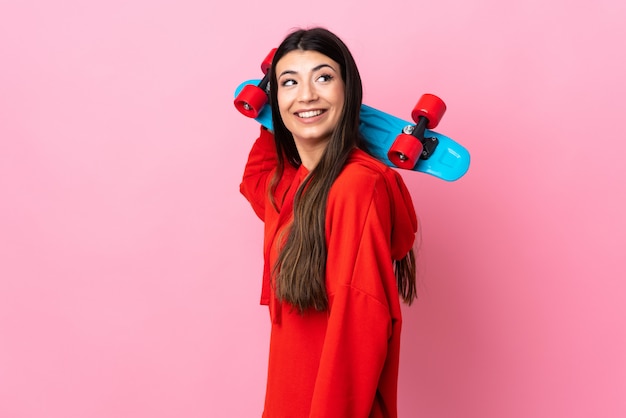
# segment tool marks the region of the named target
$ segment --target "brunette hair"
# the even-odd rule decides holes
[[[274,196],[275,189],[287,163],[298,168],[301,162],[293,137],[282,121],[278,106],[276,65],[285,54],[295,50],[320,52],[339,64],[341,76],[345,86],[345,97],[341,117],[320,159],[295,194],[293,221],[274,268],[276,293],[278,298],[291,304],[301,312],[310,308],[322,311],[328,308],[325,277],[327,254],[325,233],[326,205],[330,188],[340,173],[354,148],[362,146],[359,125],[360,110],[362,102],[362,85],[359,72],[352,55],[344,42],[325,28],[313,28],[308,30],[300,29],[288,35],[276,50],[270,70],[270,100],[278,159],[277,171],[270,184],[270,196]],[[397,279],[399,292],[405,302],[409,304],[416,298],[415,271],[415,260],[413,250],[404,259],[394,262],[394,269]]]

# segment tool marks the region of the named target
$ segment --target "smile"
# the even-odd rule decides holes
[[[315,117],[320,115],[325,112],[322,110],[311,110],[313,111],[308,111],[296,113],[296,117],[297,116],[300,118],[310,118]]]

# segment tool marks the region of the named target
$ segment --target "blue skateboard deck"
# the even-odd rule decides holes
[[[416,124],[404,120],[366,105],[362,105],[361,114],[360,130],[364,138],[368,152],[376,158],[391,167],[396,167],[388,157],[389,150],[396,139],[406,126]],[[438,139],[438,145],[428,159],[419,159],[412,170],[428,174],[447,181],[456,181],[468,171],[470,163],[470,155],[467,149],[452,139],[434,131],[426,129],[424,137]],[[265,105],[254,120],[270,130],[274,129],[270,105]],[[247,84],[258,85],[261,80],[253,79],[241,83],[235,91],[234,97],[238,97],[239,93]]]

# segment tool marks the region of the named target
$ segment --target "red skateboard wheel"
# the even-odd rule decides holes
[[[396,139],[388,152],[388,157],[393,164],[397,167],[410,170],[414,168],[422,152],[423,147],[420,141],[415,137],[410,134],[402,133]]]
[[[415,106],[412,112],[412,119],[417,123],[420,116],[424,117],[428,120],[427,129],[433,129],[438,125],[446,110],[446,106],[442,99],[432,94],[424,94]]]
[[[277,49],[278,48],[273,48],[267,56],[263,61],[261,65],[262,73],[267,74],[268,73],[274,56]]]
[[[252,84],[248,84],[242,89],[235,99],[234,104],[238,111],[244,115],[251,118],[256,118],[263,107],[267,103],[268,99],[267,95],[264,90]]]

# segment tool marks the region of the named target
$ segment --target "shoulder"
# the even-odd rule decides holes
[[[346,216],[351,216],[355,219],[365,219],[374,206],[379,214],[388,214],[391,209],[393,198],[393,185],[397,181],[392,179],[398,174],[392,169],[361,150],[355,150],[352,154],[331,188],[328,200],[328,215],[334,219],[337,215],[343,223]]]
[[[395,170],[361,150],[356,149],[351,155],[342,171],[335,181],[332,189],[342,192],[342,195],[349,194],[355,194],[363,198],[369,193],[376,191],[380,192],[399,182],[402,182],[402,178]]]

